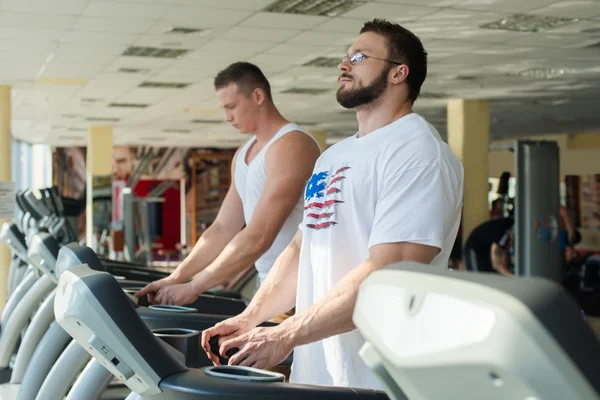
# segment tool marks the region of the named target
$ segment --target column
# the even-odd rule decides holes
[[[12,182],[11,171],[11,139],[10,135],[11,127],[11,87],[2,85],[0,88],[0,182]],[[11,260],[11,250],[2,242],[0,242],[0,311],[4,307],[7,297],[7,291],[9,268]],[[0,225],[9,220],[0,220]],[[13,203],[16,200],[12,199]]]
[[[487,100],[477,100],[451,99],[448,104],[447,113],[448,143],[458,158],[462,161],[464,169],[464,180],[462,230],[463,244],[474,229],[482,223],[489,220],[488,199],[488,155],[490,118],[489,113],[489,105]]]
[[[86,180],[86,240],[87,246],[95,248],[93,225],[93,197],[94,189],[100,186],[105,188],[107,181],[109,188],[112,168],[113,144],[113,128],[110,126],[93,126],[89,128],[87,149],[86,164],[87,175]]]
[[[327,137],[327,133],[323,131],[316,130],[313,130],[309,131],[315,140],[316,140],[320,147],[322,152],[326,150],[327,149],[327,145],[326,141]]]

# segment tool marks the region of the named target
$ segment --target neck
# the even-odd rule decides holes
[[[372,132],[385,126],[413,112],[411,102],[407,101],[400,103],[395,99],[390,96],[386,96],[371,104],[359,107],[357,110],[357,119],[359,127],[358,133],[360,137],[365,136]]]
[[[254,133],[259,147],[261,147],[269,141],[285,124],[290,122],[284,118],[275,107],[270,107],[265,109],[261,116],[257,120],[257,125]]]

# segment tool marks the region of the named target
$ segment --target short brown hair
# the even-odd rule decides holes
[[[409,69],[409,73],[406,80],[409,90],[409,98],[414,103],[419,95],[421,87],[427,75],[427,53],[424,49],[420,39],[410,31],[398,24],[392,23],[382,19],[375,19],[365,23],[360,33],[371,32],[381,35],[387,40],[388,56],[389,59],[407,65]]]
[[[248,96],[257,88],[263,90],[270,101],[272,101],[272,98],[270,84],[260,68],[253,64],[246,62],[237,62],[232,64],[217,74],[214,80],[214,86],[216,91],[231,84],[235,83],[242,94]]]

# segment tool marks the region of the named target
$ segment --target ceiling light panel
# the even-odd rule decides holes
[[[205,34],[191,34],[187,35],[181,34],[173,34],[161,33],[159,34],[147,34],[141,37],[132,43],[134,46],[145,47],[153,47],[164,48],[181,49],[196,50],[210,42],[211,38]]]
[[[522,32],[536,32],[555,28],[578,21],[576,19],[546,16],[541,16],[521,14],[517,14],[479,26],[483,29],[495,29]]]
[[[301,65],[309,67],[328,68],[334,68],[338,66],[341,62],[341,58],[335,57],[317,57]]]
[[[559,68],[531,68],[514,74],[518,76],[536,79],[552,79],[565,76],[571,71],[565,69]]]
[[[315,88],[299,88],[293,87],[295,88],[290,88],[280,92],[280,93],[285,94],[290,94],[311,95],[317,95],[329,92],[330,91],[329,89]]]
[[[173,28],[166,32],[166,34],[185,35],[199,34],[206,31],[205,29],[186,27],[173,27]]]
[[[119,118],[103,117],[87,117],[86,120],[92,122],[117,122],[121,120]]]
[[[172,89],[180,89],[188,87],[191,83],[168,82],[163,82],[145,81],[146,82],[142,82],[139,86],[141,88],[151,88]]]
[[[149,106],[151,104],[135,103],[111,103],[107,106],[113,108],[145,108]]]
[[[198,119],[194,119],[190,121],[190,123],[197,124],[222,124],[225,123],[221,120],[212,120]]]
[[[163,132],[167,133],[184,134],[189,134],[193,132],[189,129],[184,129],[170,128],[166,128],[168,129],[163,129]]]
[[[277,0],[265,9],[264,11],[276,13],[282,13],[306,15],[323,16],[333,17],[341,15],[366,3],[366,1],[356,0]]]
[[[190,51],[186,49],[167,48],[151,47],[131,46],[125,50],[122,54],[123,56],[144,57],[167,59],[176,59],[181,57]]]

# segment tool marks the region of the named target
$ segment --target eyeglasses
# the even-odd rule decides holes
[[[349,60],[350,64],[353,65],[357,65],[361,63],[367,58],[371,58],[388,62],[398,65],[402,65],[402,63],[395,61],[390,60],[376,57],[372,56],[368,56],[361,52],[357,52],[351,56],[347,56],[347,55],[343,57],[342,62]]]

